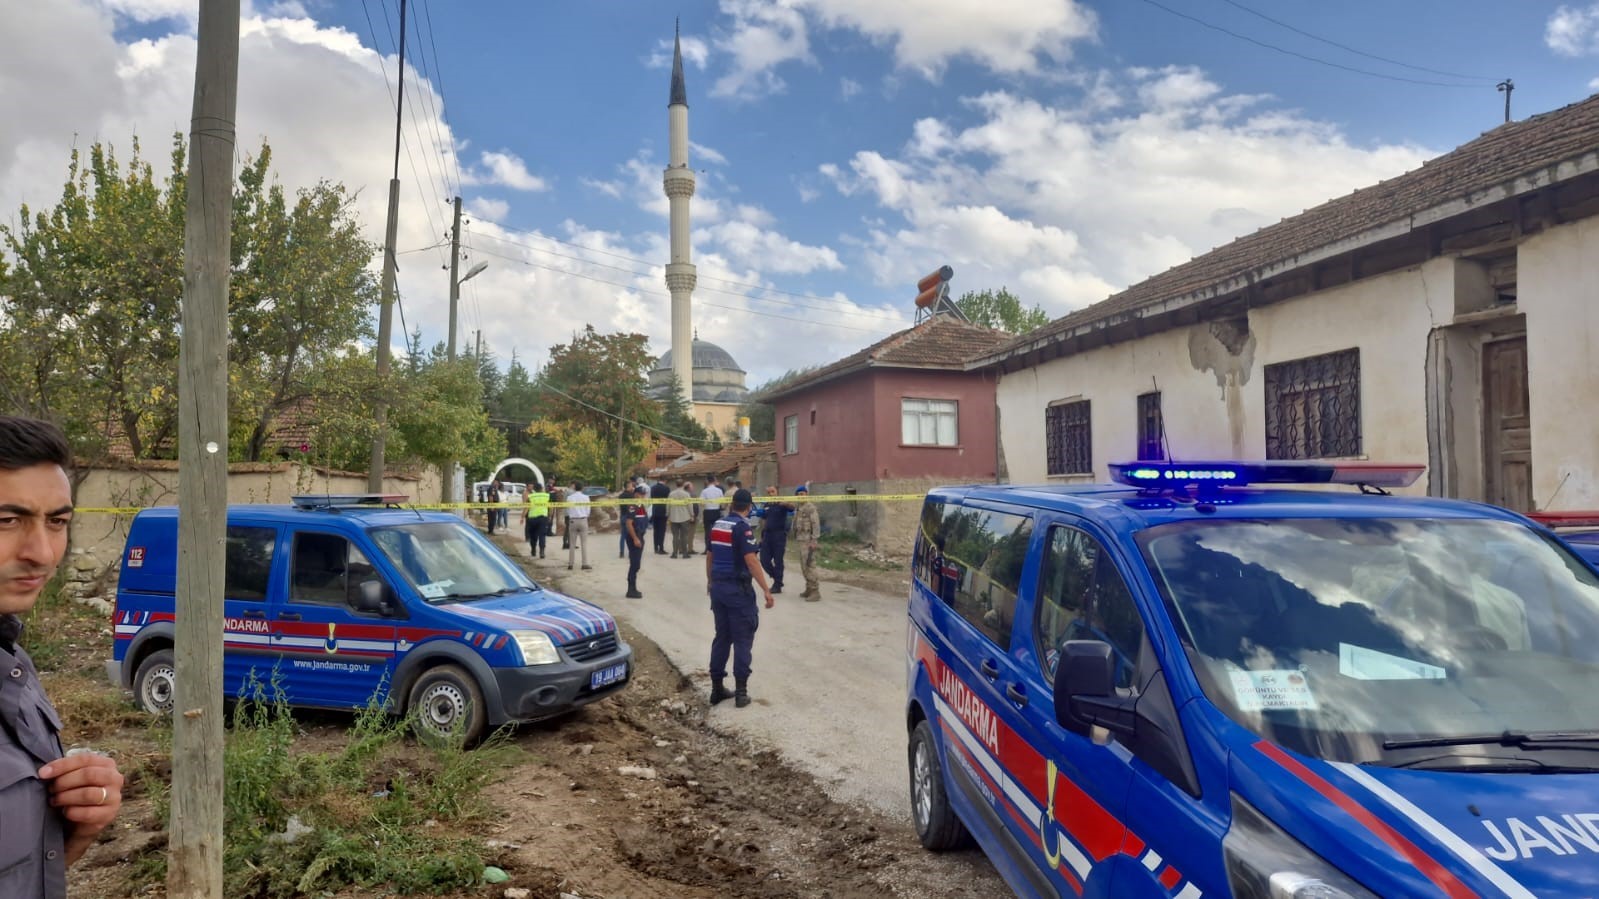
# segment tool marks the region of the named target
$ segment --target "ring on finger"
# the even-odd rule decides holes
[[[95,805],[103,805],[107,800],[109,796],[108,788],[101,786],[101,796]]]

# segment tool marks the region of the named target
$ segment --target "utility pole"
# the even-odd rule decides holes
[[[623,395],[620,405],[620,412],[617,422],[617,452],[615,481],[619,491],[623,485],[624,473],[624,466],[623,443],[625,436],[626,399]]]
[[[453,223],[451,233],[450,286],[449,301],[447,359],[453,365],[456,358],[457,324],[457,310],[460,291],[460,282],[458,277],[462,206],[462,198],[456,195],[453,202]],[[441,495],[442,502],[446,504],[454,503],[454,478],[456,462],[453,458],[447,460],[442,477],[443,481]]]
[[[199,6],[196,67],[187,182],[179,385],[179,503],[171,810],[167,894],[174,899],[211,899],[222,895],[224,783],[223,721],[223,607],[228,461],[227,373],[228,369],[228,300],[240,27],[240,0],[202,0]]]
[[[379,326],[376,351],[376,373],[378,377],[378,395],[374,410],[376,427],[369,470],[368,488],[371,493],[382,493],[385,464],[390,362],[390,345],[397,265],[396,246],[400,183],[398,177],[403,109],[407,1],[400,0],[399,76],[397,93],[394,164],[389,190]]]
[[[1508,124],[1511,120],[1511,96],[1515,87],[1511,79],[1509,77],[1497,85],[1497,90],[1505,94],[1505,102],[1504,121]]]

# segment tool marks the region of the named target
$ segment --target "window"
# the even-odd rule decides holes
[[[228,526],[226,532],[224,596],[229,600],[262,601],[266,599],[277,533],[273,527]]]
[[[1041,569],[1036,629],[1044,675],[1052,681],[1065,643],[1071,640],[1101,640],[1112,646],[1117,687],[1125,688],[1133,685],[1145,628],[1130,592],[1109,553],[1090,535],[1075,528],[1058,526],[1051,528],[1048,549]]]
[[[914,570],[918,579],[963,618],[1000,647],[1008,650],[1020,583],[1032,531],[1032,519],[1026,516],[929,502],[924,508]]]
[[[957,402],[953,400],[902,398],[902,444],[909,445],[942,446],[957,446]]]
[[[1047,474],[1052,475],[1085,474],[1092,473],[1090,410],[1090,400],[1080,400],[1052,405],[1046,409],[1046,438]]]
[[[1165,459],[1163,418],[1160,391],[1141,394],[1137,398],[1137,418],[1138,460],[1156,461]]]
[[[1358,348],[1265,366],[1266,454],[1268,459],[1310,459],[1359,455],[1362,451],[1360,419],[1360,373]]]
[[[788,454],[796,453],[798,448],[798,414],[785,417],[784,422],[784,452]]]
[[[290,601],[332,605],[345,604],[355,597],[360,581],[374,577],[373,566],[360,551],[341,536],[311,532],[304,532],[294,535]]]

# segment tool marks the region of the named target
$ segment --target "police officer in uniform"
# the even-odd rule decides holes
[[[67,866],[79,859],[120,808],[123,779],[112,759],[91,752],[64,757],[59,736],[60,720],[41,688],[34,665],[19,643],[23,628],[20,616],[30,611],[64,554],[72,505],[69,481],[70,451],[64,436],[54,425],[29,419],[0,416],[0,895],[9,899],[65,899]]]
[[[715,625],[709,668],[713,685],[709,701],[713,705],[733,696],[737,707],[745,707],[751,702],[747,690],[753,643],[759,616],[752,580],[760,585],[766,608],[773,608],[775,601],[757,557],[758,553],[748,519],[753,499],[748,490],[740,489],[733,494],[730,513],[717,521],[710,531],[707,558],[708,589]],[[735,692],[729,693],[725,687],[726,667],[730,649],[734,664]]]
[[[773,594],[781,594],[784,578],[784,563],[788,534],[788,522],[790,514],[794,511],[794,506],[777,499],[777,487],[768,487],[767,494],[771,498],[764,504],[759,556],[762,568],[771,579]]]
[[[643,598],[643,594],[637,588],[637,578],[644,550],[644,541],[650,526],[649,513],[643,500],[647,494],[646,488],[639,486],[631,491],[636,502],[622,507],[622,527],[629,558],[627,598]]]

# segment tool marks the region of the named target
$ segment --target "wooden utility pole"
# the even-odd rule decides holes
[[[240,20],[240,0],[200,0],[197,60],[189,148],[179,383],[179,525],[175,637],[175,699],[167,895],[173,899],[215,899],[223,894],[223,607],[228,463],[228,301]]]
[[[400,0],[399,78],[397,94],[394,163],[389,190],[384,259],[381,282],[381,301],[376,353],[376,373],[378,377],[378,395],[374,410],[376,427],[369,469],[368,490],[373,493],[382,493],[386,454],[387,419],[392,325],[392,308],[394,303],[397,268],[396,242],[400,184],[398,175],[403,105],[407,0]]]

